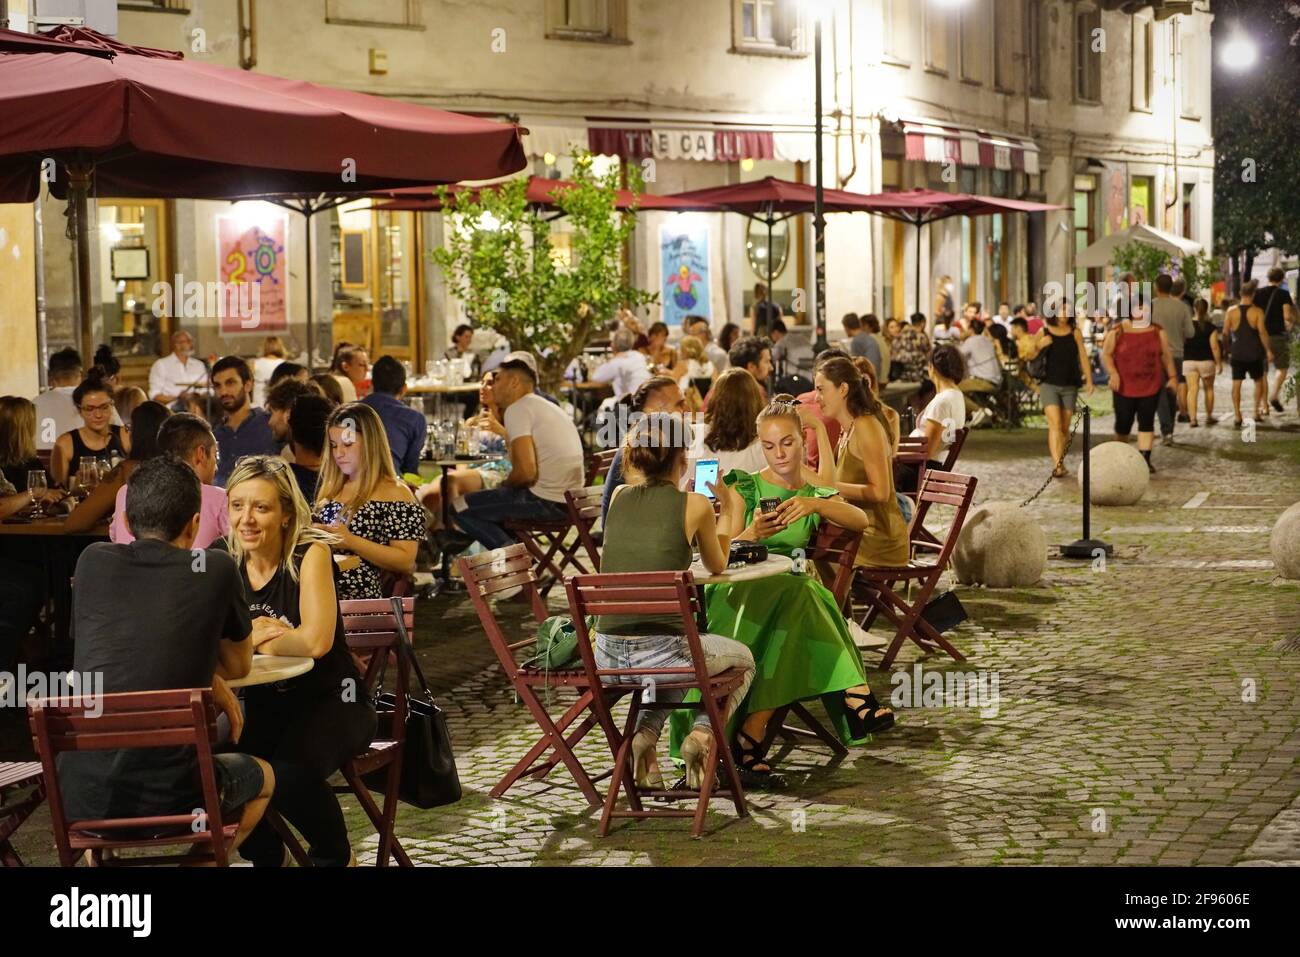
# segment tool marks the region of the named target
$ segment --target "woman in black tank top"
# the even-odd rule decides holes
[[[1194,304],[1194,333],[1185,341],[1182,372],[1187,381],[1187,402],[1191,428],[1199,427],[1197,406],[1200,394],[1203,389],[1207,416],[1207,425],[1214,425],[1217,420],[1214,415],[1214,385],[1216,376],[1222,369],[1222,357],[1217,329],[1208,319],[1208,302],[1204,299],[1197,299]]]
[[[50,474],[55,484],[65,486],[71,476],[76,475],[83,458],[125,459],[129,450],[129,442],[125,440],[120,426],[111,424],[115,409],[110,388],[92,374],[74,390],[72,399],[85,424],[58,437],[52,452]],[[38,429],[44,427],[38,422]]]
[[[320,866],[345,866],[354,861],[342,812],[327,780],[347,759],[364,751],[375,733],[376,715],[346,644],[334,579],[334,563],[324,535],[311,527],[310,512],[285,461],[273,456],[258,456],[242,459],[227,484],[231,528],[228,548],[240,567],[253,621],[252,639],[256,653],[313,657],[314,668],[299,677],[271,685],[250,687],[245,697],[246,722],[240,750],[270,762],[277,784],[271,805],[309,840],[312,860]],[[256,866],[279,866],[284,860],[284,846],[272,827],[263,821],[239,849]]]

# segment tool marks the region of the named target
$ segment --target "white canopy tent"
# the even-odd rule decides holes
[[[1198,253],[1204,248],[1199,243],[1147,225],[1138,224],[1100,239],[1078,254],[1075,264],[1077,268],[1096,268],[1110,264],[1117,249],[1131,242],[1136,242],[1156,247],[1164,251],[1174,259]]]

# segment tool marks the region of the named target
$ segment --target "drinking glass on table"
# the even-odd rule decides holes
[[[84,457],[79,464],[77,479],[81,488],[87,495],[98,486],[100,479],[98,461]]]
[[[44,495],[48,489],[47,478],[44,469],[34,469],[27,472],[27,486],[32,498],[33,510],[33,517],[39,518],[44,517]]]

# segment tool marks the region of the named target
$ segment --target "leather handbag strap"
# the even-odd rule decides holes
[[[420,689],[429,703],[434,703],[434,698],[420,667],[405,625],[402,601],[401,597],[392,597],[390,601],[393,610],[400,647],[417,679]]]

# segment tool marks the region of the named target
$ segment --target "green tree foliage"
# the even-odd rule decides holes
[[[566,368],[592,337],[619,309],[656,301],[658,295],[630,286],[623,272],[622,252],[635,224],[634,215],[617,213],[615,203],[620,184],[617,168],[602,176],[595,174],[590,153],[575,153],[573,188],[556,190],[554,200],[567,219],[569,245],[567,254],[553,242],[549,218],[554,211],[540,211],[527,203],[525,179],[512,180],[498,187],[441,193],[447,227],[446,244],[431,255],[442,270],[453,294],[461,301],[468,320],[502,333],[514,349],[532,351],[538,358],[543,388],[557,389]],[[638,195],[643,187],[637,166],[627,167],[628,189]]]

